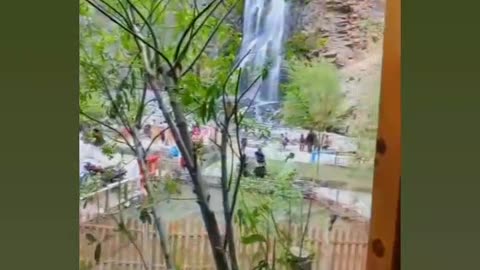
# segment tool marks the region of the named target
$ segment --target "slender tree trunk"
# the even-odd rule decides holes
[[[165,228],[163,223],[159,215],[158,216],[155,210],[156,209],[152,209],[152,213],[154,220],[154,224],[156,229],[159,236],[162,251],[166,262],[166,266],[167,270],[171,270],[175,269],[174,259],[173,258],[170,253],[170,250],[168,242],[168,232],[165,231]]]
[[[165,104],[160,92],[162,88],[158,80],[151,77],[150,84],[154,91],[158,105],[171,131],[177,145],[182,155],[185,159],[187,164],[187,168],[189,172],[200,209],[207,232],[216,266],[218,270],[229,270],[228,260],[223,248],[222,239],[217,220],[214,213],[209,206],[209,195],[203,181],[202,181],[200,168],[197,165],[196,159],[192,144],[191,137],[188,132],[186,120],[183,112],[173,96],[169,94],[169,97],[174,99],[170,101],[175,119],[172,119],[170,113]],[[164,76],[167,82],[174,83],[166,76]]]
[[[316,175],[319,181],[321,180],[320,177],[320,161],[321,151],[323,146],[324,136],[324,131],[321,132],[320,141],[318,145],[317,163],[316,170]]]
[[[234,209],[231,209],[229,197],[228,183],[227,174],[228,176],[227,165],[227,153],[228,141],[227,132],[228,124],[225,124],[224,129],[222,130],[220,150],[221,152],[221,177],[222,199],[223,203],[225,224],[226,228],[227,246],[229,254],[231,266],[232,270],[238,270],[238,263],[236,253],[236,249],[234,239],[234,234],[233,225],[230,218],[231,212]]]
[[[204,223],[208,233],[213,255],[217,269],[220,270],[224,269],[226,270],[230,269],[227,258],[222,245],[222,238],[219,229],[217,221],[215,215],[209,208],[204,206],[204,204],[199,203],[201,208],[202,216],[204,216]]]

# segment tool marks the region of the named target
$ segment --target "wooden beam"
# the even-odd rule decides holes
[[[400,24],[401,0],[387,0],[386,9],[383,64],[378,135],[377,144],[376,164],[374,175],[372,217],[370,229],[367,265],[367,270],[376,270],[399,269],[399,236],[400,212],[399,208],[400,196],[401,161],[401,88],[400,84],[401,74],[400,70],[401,30]]]

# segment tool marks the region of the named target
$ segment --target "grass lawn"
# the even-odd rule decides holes
[[[297,162],[293,162],[294,166],[299,174],[300,177],[307,178],[318,179],[322,181],[329,181],[342,182],[346,183],[348,189],[359,191],[371,192],[373,177],[373,170],[370,170],[362,168],[348,168],[326,165],[320,165],[319,172],[320,177],[316,176],[317,169],[317,165],[313,164]],[[269,165],[277,167],[282,165],[284,161],[269,160],[267,166]]]

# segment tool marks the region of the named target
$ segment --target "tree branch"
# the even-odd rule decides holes
[[[139,40],[148,47],[153,50],[158,54],[159,54],[161,58],[165,61],[171,71],[173,68],[172,64],[166,55],[157,49],[152,45],[144,39],[136,34],[134,31],[125,26],[121,23],[115,18],[114,18],[106,11],[105,11],[90,0],[84,0],[86,1],[92,6],[105,16],[111,21]]]
[[[219,1],[213,0],[192,20],[187,29],[183,34],[181,38],[181,43],[177,47],[178,51],[175,52],[175,64],[176,66],[180,65],[180,62],[184,59],[192,41],[200,31],[206,23],[207,21],[216,10],[219,6],[222,0]],[[210,9],[215,2],[218,2],[208,14],[207,14],[205,19],[200,23],[199,27],[195,31],[194,26],[195,22],[209,9]],[[190,27],[190,36],[186,44],[181,52],[180,51],[181,46],[188,33]],[[206,42],[209,44],[209,41]]]
[[[95,118],[87,114],[80,110],[80,114],[84,116],[92,121],[97,123],[113,131],[123,138],[128,147],[135,153],[136,153],[135,148],[129,143],[127,138],[119,131],[106,123]]]
[[[239,0],[236,0],[234,4],[230,7],[226,13],[217,24],[213,30],[205,43],[198,54],[191,63],[188,67],[188,68],[184,70],[180,77],[182,77],[190,71],[199,59],[205,50],[206,48],[210,43],[216,33],[224,21],[227,17],[233,10],[237,4]]]

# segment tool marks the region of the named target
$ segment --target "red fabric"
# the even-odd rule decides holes
[[[151,175],[155,175],[155,174],[158,169],[158,161],[160,160],[160,156],[156,155],[151,155],[146,158],[146,159],[149,172],[147,172]],[[146,184],[146,177],[144,174],[142,169],[141,168],[141,164],[138,160],[137,162],[140,169],[140,184],[143,192],[146,193],[146,188],[145,190]]]
[[[156,155],[151,155],[147,157],[147,163],[150,176],[151,175],[155,175],[158,169],[158,163],[160,159],[160,156]]]
[[[149,163],[153,163],[158,162],[160,157],[157,155],[151,155],[147,157],[147,162]]]

